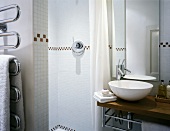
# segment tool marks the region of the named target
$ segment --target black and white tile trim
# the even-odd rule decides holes
[[[168,42],[160,42],[159,47],[170,47],[170,43]]]
[[[48,43],[49,40],[48,39],[46,34],[42,34],[38,33],[34,36],[34,42],[44,42]]]
[[[69,128],[65,126],[59,125],[56,126],[49,130],[50,131],[56,131],[58,129],[62,129],[66,131],[76,131],[73,129]]]
[[[48,47],[48,50],[63,51],[66,50],[72,50],[72,47]],[[90,46],[85,46],[85,50],[90,50]]]
[[[48,50],[59,51],[67,51],[65,50],[69,51],[67,50],[72,50],[72,47],[48,47]],[[125,48],[116,48],[116,51],[125,51],[127,49]],[[85,50],[90,50],[90,46],[85,46]],[[108,45],[108,48],[111,49],[112,49],[112,45]]]
[[[125,51],[127,49],[125,48],[116,48],[116,51]]]

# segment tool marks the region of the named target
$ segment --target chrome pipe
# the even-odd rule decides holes
[[[15,70],[13,69],[12,68],[9,72],[11,76],[15,76],[19,74],[21,70],[21,66],[19,61],[15,58],[14,59],[10,61],[10,64],[14,63],[15,65]]]
[[[112,117],[111,118],[125,121],[134,123],[139,124],[141,124],[141,122],[133,120],[122,118],[114,116],[106,115],[104,116],[108,117]]]
[[[13,98],[13,96],[9,95],[11,96],[11,100],[10,98],[11,102],[15,102],[16,103],[20,101],[21,97],[21,93],[19,89],[15,86],[11,86],[11,92],[9,93],[12,93],[12,89],[14,91],[16,96]]]
[[[127,130],[116,127],[108,125],[105,125],[105,127],[113,129],[119,131],[127,131]]]
[[[13,124],[11,121],[11,126],[10,124],[11,127],[9,127],[13,130],[19,130],[20,129],[20,125],[21,123],[20,118],[16,115],[12,113],[10,115],[10,120],[12,121],[13,120],[17,123]]]
[[[0,45],[0,50],[7,49],[15,49],[19,47],[21,41],[20,36],[17,32],[6,32],[4,33],[0,33],[0,37],[12,36],[16,36],[17,37],[17,41],[16,45],[4,45],[6,46],[2,45],[4,46]]]
[[[105,127],[106,122],[105,111],[106,113],[106,108],[104,107],[102,107],[102,113],[103,111],[102,116],[102,127]]]
[[[132,113],[128,112],[127,117],[128,120],[132,120]],[[132,122],[128,122],[128,130],[131,130],[132,128],[133,123]]]
[[[13,22],[19,19],[21,12],[20,7],[18,5],[14,4],[6,6],[0,8],[0,12],[1,12],[12,9],[16,9],[17,13],[15,17],[13,18],[6,19],[2,20],[0,20],[0,24],[5,24],[11,22]]]

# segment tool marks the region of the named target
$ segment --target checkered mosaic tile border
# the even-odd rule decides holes
[[[43,34],[37,33],[35,37],[34,35],[34,42],[44,42],[48,43],[49,39],[48,41],[47,35]]]
[[[170,43],[168,42],[161,42],[159,45],[159,47],[170,47]]]
[[[48,50],[55,51],[61,51],[72,50],[72,47],[48,47]],[[116,48],[116,51],[125,51],[127,49],[125,48]],[[90,50],[90,46],[85,46],[85,50]],[[112,45],[108,45],[109,49],[112,49]]]
[[[112,49],[112,45],[108,45],[109,49]]]
[[[116,51],[125,51],[127,49],[125,48],[116,48]]]
[[[75,130],[65,126],[61,125],[58,125],[49,130],[50,131],[56,131],[58,129],[62,129],[66,131],[75,131]]]
[[[72,50],[72,47],[48,47],[48,50],[63,51],[66,50]],[[90,50],[90,46],[85,46],[85,50]]]
[[[125,51],[127,49],[125,48],[115,48],[117,52],[118,51]],[[112,45],[108,45],[109,49],[112,49]]]

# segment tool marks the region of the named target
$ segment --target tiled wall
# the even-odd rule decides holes
[[[88,4],[88,0],[82,0],[78,1],[74,0],[64,0],[64,2],[60,0],[49,0],[49,130],[51,131],[56,129],[55,127],[58,125],[64,126],[73,130],[80,131],[92,131],[91,111],[90,94],[90,56],[89,37]],[[73,36],[75,40],[80,40],[84,43],[86,47],[85,52],[81,59],[80,58],[80,63],[76,64],[76,58],[72,54],[71,48],[73,43]],[[81,73],[78,75],[76,72],[77,68],[80,68]]]
[[[90,113],[90,98],[88,98],[89,92],[89,61],[88,30],[83,31],[81,26],[86,27],[88,18],[82,19],[80,15],[75,19],[79,18],[81,24],[76,23],[73,19],[76,17],[72,14],[81,7],[74,7],[73,12],[70,12],[69,9],[63,11],[61,8],[58,9],[67,14],[68,12],[72,13],[71,17],[65,18],[66,17],[60,18],[56,23],[50,22],[51,28],[56,27],[54,30],[51,30],[51,43],[48,48],[47,14],[47,1],[44,2],[36,0],[34,3],[34,53],[35,75],[35,105],[34,109],[35,117],[35,130],[47,130],[48,126],[48,93],[48,83],[47,78],[48,74],[47,67],[48,59],[47,46],[49,51],[49,89],[50,87],[49,96],[49,101],[50,125],[49,129],[53,129],[55,127],[59,124],[64,125],[69,128],[73,130],[91,130]],[[73,38],[83,40],[86,45],[86,50],[85,54],[81,60],[81,75],[77,75],[75,69],[76,71],[75,59],[72,55],[71,50],[72,36]],[[161,78],[167,82],[170,78],[169,75],[170,73],[168,69],[170,66],[168,59],[170,58],[169,47],[160,46],[161,68]],[[164,7],[170,5],[166,2],[161,6],[164,6],[163,10],[164,15],[160,15],[164,18],[161,19],[161,26],[164,26],[161,31],[161,42],[165,43],[170,42],[169,37],[169,27],[168,23],[169,19],[168,8]],[[116,51],[122,51],[118,54],[125,52],[125,48],[115,48]],[[66,9],[68,5],[72,5],[72,1],[64,3]],[[80,0],[75,2],[73,5],[77,5],[81,4]],[[53,7],[60,1],[50,1],[54,4]],[[53,18],[59,18],[54,15]],[[83,9],[80,10],[85,13]],[[71,22],[69,26],[68,21]],[[65,28],[61,26],[67,26]]]
[[[81,59],[81,63],[77,66],[81,66],[81,74],[79,75],[76,74],[76,59],[72,56],[72,52],[70,51],[49,51],[49,105],[49,113],[50,129],[56,125],[61,124],[73,129],[76,130],[86,131],[87,130],[91,131],[91,126],[90,105],[90,91],[89,86],[90,82],[89,77],[89,67],[90,69],[89,58],[90,52],[86,50],[84,55]]]
[[[34,103],[34,130],[37,131],[47,131],[48,129],[48,104],[48,0],[34,0],[33,3],[33,15],[34,13],[33,20],[33,30],[34,34],[33,38],[34,44],[33,43],[34,53],[34,77],[35,81]]]
[[[170,79],[170,23],[169,25],[170,21],[170,1],[168,0],[162,0],[161,3],[161,7],[160,5],[161,11],[160,17],[161,15],[160,22],[160,43],[161,41],[160,46],[160,72],[161,72],[160,76],[161,80],[165,80],[165,82],[167,85]]]
[[[91,130],[90,113],[90,98],[88,97],[90,92],[89,87],[89,53],[88,49],[89,49],[88,43],[89,43],[88,23],[87,4],[88,4],[86,0],[78,1],[66,1],[62,3],[58,0],[54,1],[50,0],[49,3],[50,8],[49,13],[52,16],[49,16],[49,31],[50,41],[48,49],[49,49],[49,129],[54,130],[56,126],[60,124],[72,129],[84,131],[85,130]],[[76,61],[72,54],[71,50],[72,40],[73,37],[78,40],[82,40],[88,48],[85,53],[81,60],[81,74],[79,75],[76,74]],[[161,74],[162,78],[164,77],[168,78],[169,72],[167,71],[167,67],[163,67],[162,65],[169,65],[167,60],[169,57],[168,52],[162,50],[169,50],[169,48],[164,48],[160,47],[161,53],[161,69],[165,73]],[[34,39],[36,42],[39,38],[39,42],[46,41],[41,39],[45,33],[34,32]],[[165,34],[169,28],[166,28],[162,30],[161,42],[169,41],[168,38]],[[125,49],[124,47],[116,47],[114,51],[120,51],[120,57],[124,57],[123,56]],[[167,17],[164,20],[162,26],[166,26],[166,19],[169,18],[167,13]],[[38,33],[43,34],[40,39]],[[76,13],[78,9],[80,13]],[[86,17],[84,20],[84,16]]]

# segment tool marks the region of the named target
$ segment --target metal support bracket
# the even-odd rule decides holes
[[[6,32],[7,30],[7,25],[5,24],[0,24],[0,29],[2,32]]]
[[[123,117],[123,114],[121,110],[119,113],[120,114],[121,112],[121,115],[116,115],[116,114],[114,111],[110,116],[108,112],[112,109],[108,108],[108,109],[104,107],[102,107],[102,120],[103,124],[102,122],[102,127],[105,127],[113,129],[113,130],[122,131],[132,130],[134,122],[136,124],[141,124],[141,122],[139,121],[133,120],[133,113],[129,112],[128,112],[126,117]],[[124,129],[119,127],[108,125],[108,122],[112,119],[116,120],[114,121],[119,121],[120,125],[124,124],[123,123],[123,122],[127,122],[127,129]]]

